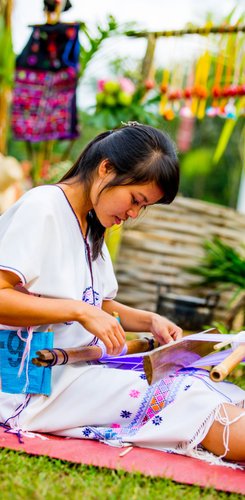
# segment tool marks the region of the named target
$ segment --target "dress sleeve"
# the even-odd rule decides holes
[[[30,196],[24,197],[8,212],[1,217],[0,226],[0,269],[10,271],[18,275],[23,285],[30,284],[34,282],[40,275],[42,265],[45,261],[45,256],[50,243],[53,239],[54,235],[54,219],[51,208],[49,204],[40,202],[40,197],[36,197],[32,193]]]
[[[113,267],[110,255],[107,247],[105,243],[104,243],[102,248],[103,258],[102,257],[98,258],[100,259],[100,265],[103,266],[103,271],[101,274],[103,277],[103,300],[111,300],[115,298],[117,294],[118,289],[118,285],[113,268]]]

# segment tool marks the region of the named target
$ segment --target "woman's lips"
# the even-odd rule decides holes
[[[118,218],[120,217],[115,216],[115,224],[119,225],[120,223],[121,225],[122,219]]]

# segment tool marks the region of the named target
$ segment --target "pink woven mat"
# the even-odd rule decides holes
[[[42,434],[31,437],[23,437],[24,443],[19,443],[16,435],[7,432],[3,429],[0,429],[0,447],[16,450],[20,450],[32,455],[43,455],[67,461],[100,467],[106,467],[112,469],[119,469],[131,472],[139,472],[145,475],[156,477],[163,477],[168,478],[180,483],[193,484],[203,487],[213,487],[218,490],[245,494],[245,470],[234,469],[223,466],[211,465],[200,460],[179,455],[167,453],[149,449],[135,447],[123,456],[119,456],[127,449],[113,447],[91,440],[70,439],[54,436]],[[38,436],[46,437],[49,439],[42,439]]]

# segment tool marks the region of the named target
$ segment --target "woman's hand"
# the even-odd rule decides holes
[[[156,340],[161,344],[166,344],[174,340],[179,340],[182,336],[182,329],[172,322],[165,317],[161,316],[157,314],[153,314],[152,319],[151,332]]]
[[[86,304],[82,319],[79,322],[89,331],[103,342],[106,347],[106,350],[109,355],[118,355],[122,350],[125,344],[125,333],[121,325],[116,318],[100,309],[94,306]]]

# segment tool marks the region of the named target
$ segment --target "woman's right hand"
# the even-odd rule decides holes
[[[95,306],[83,303],[84,309],[82,317],[79,321],[84,327],[103,342],[106,348],[107,354],[112,355],[118,355],[122,350],[125,344],[126,339],[124,330],[118,320],[114,317]]]
[[[88,304],[80,300],[47,298],[35,296],[27,293],[22,293],[14,288],[20,282],[20,278],[11,272],[0,270],[0,322],[5,325],[19,326],[42,325],[61,323],[73,321],[78,321],[89,331],[103,342],[109,355],[118,355],[122,350],[125,344],[125,333],[122,327],[116,318],[97,307]]]

